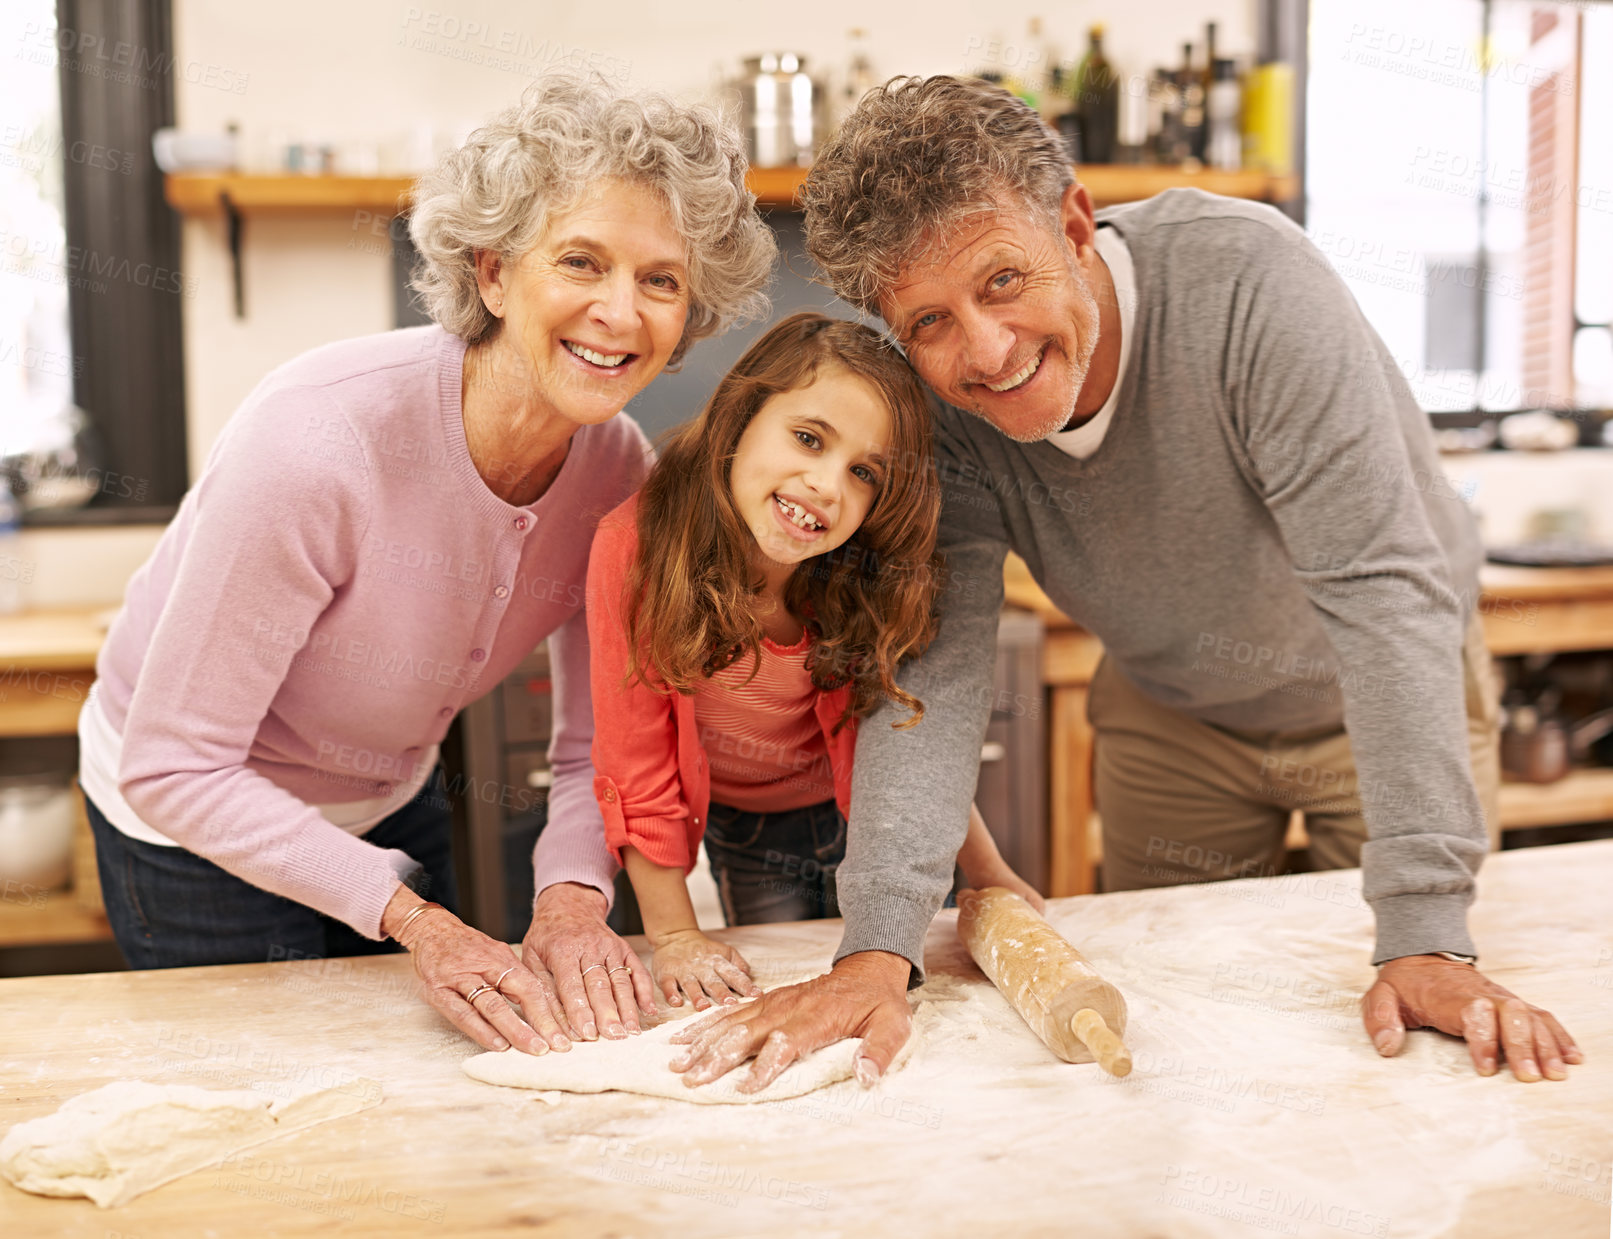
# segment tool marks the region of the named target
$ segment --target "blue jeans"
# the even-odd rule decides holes
[[[98,869],[107,916],[119,948],[132,969],[146,969],[386,953],[402,949],[390,940],[375,941],[305,905],[256,887],[184,848],[155,845],[123,835],[86,796],[87,813],[96,843]],[[412,801],[379,822],[363,838],[379,846],[402,850],[423,866],[424,874],[412,883],[424,896],[458,912],[452,857],[452,813],[439,768]]]
[[[834,875],[845,854],[846,822],[833,799],[804,808],[774,813],[754,813],[713,802],[709,805],[704,843],[727,925],[826,919],[840,916]]]

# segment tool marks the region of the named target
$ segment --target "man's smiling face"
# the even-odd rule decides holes
[[[1036,442],[1062,429],[1074,416],[1099,337],[1099,309],[1082,258],[1098,261],[1089,246],[1080,251],[1065,225],[1072,204],[1067,198],[1062,220],[1055,222],[1017,202],[962,224],[907,268],[880,300],[881,311],[920,376],[943,399],[990,422],[1005,435],[1022,442]]]

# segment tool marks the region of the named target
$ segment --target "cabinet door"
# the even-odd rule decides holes
[[[547,643],[541,645],[502,682],[501,690],[505,745],[546,745],[552,734],[552,687]]]

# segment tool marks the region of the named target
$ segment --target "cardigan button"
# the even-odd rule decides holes
[[[604,799],[608,802],[614,802],[616,799],[616,793],[614,788],[607,788],[604,792]]]

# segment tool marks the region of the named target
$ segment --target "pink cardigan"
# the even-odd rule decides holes
[[[557,480],[526,509],[507,505],[487,488],[469,457],[461,413],[462,341],[432,326],[340,342],[297,357],[264,379],[234,415],[151,557],[134,577],[97,663],[99,707],[123,740],[118,786],[143,823],[245,880],[324,912],[372,938],[408,858],[338,828],[313,807],[385,796],[444,735],[458,709],[488,692],[550,633],[555,705],[549,821],[538,849],[539,885],[574,880],[611,893],[613,872],[592,790],[588,633],[583,608],[588,548],[598,519],[636,489],[647,471],[650,450],[638,426],[624,415],[577,431]]]
[[[603,518],[594,537],[587,573],[587,610],[591,657],[592,693],[596,725],[593,742],[594,788],[603,818],[605,841],[617,861],[628,843],[656,864],[692,870],[703,834],[710,793],[709,769],[696,724],[693,695],[659,692],[639,683],[623,686],[628,649],[619,601],[636,546],[636,495]],[[826,739],[837,803],[848,814],[857,721],[833,733],[850,697],[849,687],[817,693],[814,710]]]

